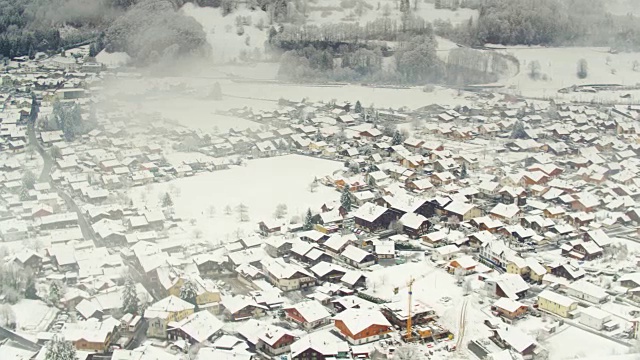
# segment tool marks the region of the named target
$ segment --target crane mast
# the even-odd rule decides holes
[[[408,314],[406,326],[406,341],[411,341],[413,336],[412,333],[412,287],[414,283],[415,279],[411,278],[408,283]]]

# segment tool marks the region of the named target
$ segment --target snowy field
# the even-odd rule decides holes
[[[40,332],[45,331],[50,323],[54,319],[57,312],[57,309],[47,306],[44,302],[37,300],[22,299],[16,304],[11,306],[16,316],[16,320],[17,330],[28,333],[33,334]]]
[[[326,201],[339,199],[339,194],[331,188],[319,186],[316,192],[310,192],[309,185],[315,177],[320,178],[342,168],[341,163],[295,155],[248,161],[247,165],[211,173],[205,173],[192,177],[179,179],[166,183],[134,188],[131,196],[136,206],[157,207],[160,201],[160,196],[167,192],[172,194],[175,212],[178,217],[185,219],[195,219],[194,227],[201,229],[203,238],[215,243],[235,240],[240,233],[247,234],[257,229],[258,222],[274,218],[275,206],[280,203],[287,204],[288,216],[282,221],[287,221],[294,215],[302,216],[308,208],[316,210]],[[247,205],[249,220],[242,223],[235,209],[240,204]],[[224,214],[227,206],[233,209],[231,215]],[[212,217],[211,205],[214,209]]]
[[[629,353],[627,347],[591,333],[575,327],[567,326],[544,342],[544,346],[549,350],[549,360],[581,359],[587,357],[600,357],[604,358],[607,356]]]
[[[252,11],[242,8],[227,16],[223,16],[220,8],[205,7],[201,8],[188,2],[181,9],[184,14],[192,17],[202,25],[207,37],[207,40],[212,48],[212,60],[217,63],[228,62],[240,58],[241,52],[245,51],[251,55],[256,54],[264,55],[264,45],[267,38],[267,33],[264,29],[268,29],[268,21],[266,12],[259,11]],[[239,16],[250,18],[251,25],[246,25],[242,26],[242,34],[239,36],[236,25],[236,18]],[[262,30],[256,27],[259,22],[265,25]]]
[[[610,92],[558,94],[557,90],[574,85],[595,84],[608,84],[635,85],[640,82],[640,67],[637,72],[633,70],[633,61],[640,61],[640,53],[626,53],[610,54],[608,48],[551,48],[529,47],[510,47],[500,52],[515,56],[520,62],[520,73],[514,77],[502,81],[503,84],[514,89],[514,92],[527,96],[561,98],[583,101],[600,100],[621,100],[619,96],[627,92]],[[536,60],[540,66],[540,76],[546,75],[548,80],[534,80],[530,78],[530,64]],[[586,59],[588,64],[588,75],[586,79],[577,79],[577,64],[580,59]]]

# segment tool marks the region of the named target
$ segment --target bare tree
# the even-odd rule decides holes
[[[287,213],[287,205],[285,204],[278,204],[274,213],[274,217],[277,219],[281,219],[285,217]]]
[[[236,207],[236,210],[239,216],[239,218],[241,222],[245,222],[249,221],[248,211],[248,207],[242,203]]]
[[[464,281],[462,287],[464,295],[468,295],[472,290],[472,279],[471,277],[467,277]]]
[[[313,193],[315,193],[317,190],[319,186],[317,181],[313,180],[309,185],[309,191]]]
[[[13,311],[12,307],[8,304],[4,304],[0,306],[0,325],[7,327],[13,328],[15,326],[16,318],[15,312]]]
[[[230,205],[227,205],[224,209],[225,214],[227,215],[231,215],[232,211],[232,209]]]
[[[632,64],[632,70],[634,71],[638,71],[640,68],[640,62],[638,60],[634,60]]]
[[[417,352],[415,347],[410,345],[405,345],[396,349],[393,359],[404,360],[413,360],[418,359],[422,356]]]
[[[540,71],[541,67],[539,62],[535,60],[530,62],[528,66],[529,70],[529,77],[534,80],[538,80],[540,77]]]
[[[389,229],[394,231],[398,234],[402,234],[404,229],[404,227],[403,223],[400,220],[396,221],[390,222]]]

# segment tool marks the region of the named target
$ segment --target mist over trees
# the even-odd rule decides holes
[[[139,0],[136,4],[130,7],[126,13],[116,19],[107,30],[105,36],[105,45],[108,52],[124,51],[141,63],[153,63],[165,59],[171,59],[181,56],[204,52],[208,47],[206,40],[206,35],[202,27],[195,19],[181,14],[170,0]]]
[[[506,45],[522,44],[526,45],[581,46],[610,46],[622,49],[634,50],[640,48],[640,22],[632,16],[623,16],[613,15],[607,12],[604,0],[486,0],[480,4],[478,21],[469,20],[468,22],[455,27],[449,23],[441,21],[434,22],[436,33],[457,42],[469,45],[499,44]]]

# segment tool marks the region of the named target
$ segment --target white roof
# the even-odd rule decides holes
[[[510,205],[499,203],[489,212],[506,218],[511,218],[515,216],[520,210],[520,208],[515,204],[508,204]]]
[[[311,301],[306,301],[295,304],[288,308],[294,309],[308,322],[313,322],[321,320],[330,317],[331,315],[327,309],[323,305],[318,302],[314,300],[309,300]]]
[[[356,240],[358,239],[353,236],[343,236],[339,234],[335,234],[331,236],[324,242],[323,246],[329,249],[336,251],[340,250],[347,242]]]
[[[408,227],[412,229],[418,229],[426,220],[427,222],[427,218],[419,214],[411,213],[405,213],[400,219],[400,221],[403,225]]]
[[[346,327],[354,336],[374,325],[386,326],[390,327],[391,325],[381,312],[376,310],[371,310],[357,309],[351,308],[353,309],[348,309],[338,314],[334,318],[334,320],[339,320],[343,322]]]
[[[452,202],[448,204],[445,208],[446,211],[456,214],[460,215],[464,215],[465,214],[474,208],[475,208],[475,204],[467,203],[459,201],[452,201]]]
[[[369,253],[366,251],[362,249],[356,247],[352,245],[349,245],[340,255],[351,260],[359,263],[362,262]]]
[[[582,309],[581,312],[583,314],[600,320],[604,320],[612,316],[608,313],[598,308],[592,306]]]
[[[219,331],[223,327],[223,323],[218,319],[209,311],[199,311],[191,315],[179,322],[170,324],[170,327],[180,329],[185,333],[200,343],[205,341]]]
[[[362,219],[368,222],[373,222],[385,213],[388,209],[373,203],[365,203],[358,209],[353,213],[354,217]]]
[[[308,334],[291,344],[291,357],[296,357],[308,349],[313,349],[318,352],[327,357],[330,356],[336,356],[340,353],[347,353],[349,350],[349,346],[346,342],[339,338],[328,329]]]
[[[521,353],[525,350],[532,345],[536,344],[535,340],[530,336],[526,334],[521,330],[514,326],[511,326],[507,329],[509,330],[501,329],[496,330],[501,339],[502,339],[512,348],[517,352]]]
[[[599,299],[603,299],[608,297],[608,295],[604,289],[596,285],[589,282],[585,279],[582,279],[577,281],[570,284],[568,288],[573,290]]]
[[[508,298],[502,297],[503,298],[499,298],[495,303],[494,301],[494,306],[505,310],[510,312],[514,312],[518,310],[520,308],[527,305],[522,304],[518,301]]]
[[[539,294],[538,297],[549,301],[553,303],[558,304],[562,306],[569,307],[575,303],[577,303],[577,302],[570,298],[560,294],[554,292],[549,290],[545,290]]]

